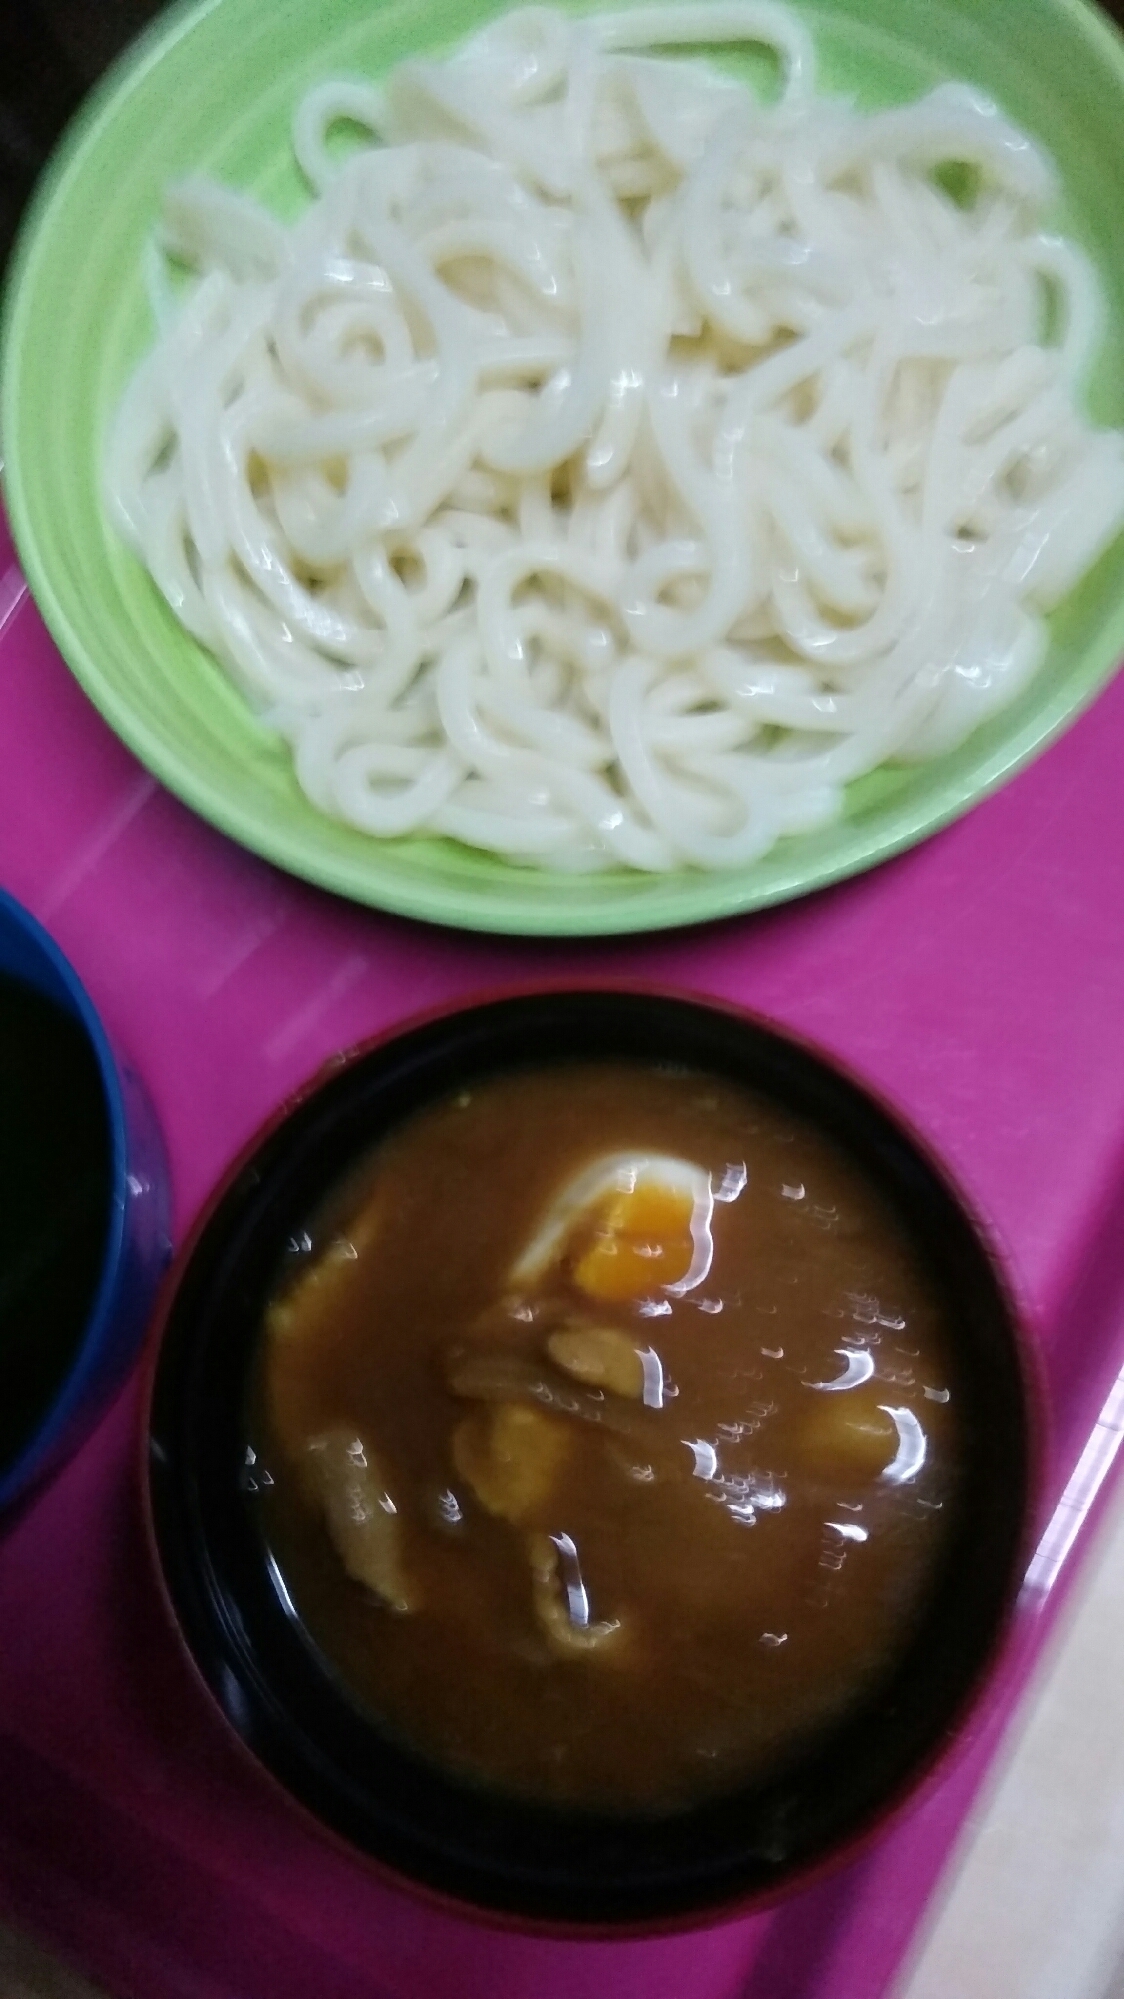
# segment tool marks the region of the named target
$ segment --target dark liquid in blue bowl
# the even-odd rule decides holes
[[[0,1477],[42,1422],[75,1356],[97,1292],[104,1256],[110,1199],[110,1134],[105,1097],[95,1054],[79,1020],[24,983],[0,974]]]

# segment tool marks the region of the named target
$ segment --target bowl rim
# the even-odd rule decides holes
[[[327,1057],[274,1107],[230,1159],[198,1210],[162,1280],[141,1361],[136,1439],[144,1537],[168,1628],[192,1678],[242,1764],[309,1834],[379,1882],[428,1906],[486,1929],[570,1941],[635,1941],[711,1928],[777,1907],[856,1861],[934,1781],[943,1780],[969,1748],[969,1724],[1017,1654],[1026,1567],[1042,1528],[1050,1431],[1045,1365],[1032,1311],[998,1232],[937,1149],[885,1091],[822,1042],[759,1010],[693,988],[619,976],[557,976],[486,986],[411,1013]],[[835,1844],[786,1870],[781,1879],[723,1900],[634,1919],[547,1916],[473,1901],[406,1871],[351,1839],[290,1786],[236,1728],[198,1657],[181,1617],[162,1553],[152,1470],[153,1410],[167,1330],[183,1281],[233,1185],[284,1124],[348,1069],[413,1032],[511,1001],[603,996],[672,1003],[721,1016],[777,1039],[863,1097],[896,1130],[960,1213],[995,1285],[1021,1392],[1021,1419],[1025,1469],[1019,1529],[1002,1596],[995,1601],[988,1637],[943,1729],[882,1797]]]
[[[25,1442],[0,1473],[0,1509],[20,1495],[45,1471],[94,1385],[118,1308],[118,1289],[125,1257],[129,1153],[128,1129],[120,1063],[98,1011],[72,963],[45,927],[8,891],[0,888],[0,924],[18,932],[40,961],[46,984],[37,988],[63,1006],[81,1026],[96,1063],[107,1122],[107,1206],[99,1277],[78,1341],[59,1388]]]

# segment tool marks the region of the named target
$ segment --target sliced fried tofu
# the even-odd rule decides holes
[[[378,1459],[362,1439],[342,1427],[315,1437],[307,1445],[303,1465],[306,1481],[321,1506],[329,1535],[347,1574],[370,1590],[387,1608],[403,1614],[418,1609],[420,1597],[404,1566],[400,1519]]]

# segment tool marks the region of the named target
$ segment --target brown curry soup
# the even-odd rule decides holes
[[[965,1466],[961,1373],[941,1291],[886,1196],[835,1140],[768,1096],[702,1071],[610,1060],[564,1063],[486,1077],[411,1114],[351,1170],[293,1239],[267,1310],[249,1416],[266,1540],[306,1633],[354,1699],[390,1733],[441,1768],[529,1800],[658,1815],[768,1777],[877,1695],[907,1651],[958,1522]]]

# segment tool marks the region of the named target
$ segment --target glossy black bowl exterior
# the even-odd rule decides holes
[[[990,1660],[1013,1598],[1031,1499],[1030,1399],[1013,1311],[995,1261],[947,1177],[892,1114],[824,1057],[748,1015],[657,993],[582,988],[517,995],[431,1018],[340,1060],[278,1119],[222,1186],[180,1262],[155,1367],[149,1429],[151,1514],[157,1552],[176,1617],[197,1666],[235,1732],[286,1789],[347,1842],[430,1891],[525,1924],[607,1930],[684,1926],[771,1896],[873,1828],[940,1754]],[[970,1464],[959,1526],[907,1656],[879,1694],[768,1783],[663,1819],[620,1818],[534,1807],[448,1777],[377,1731],[300,1629],[260,1537],[247,1444],[247,1389],[263,1311],[286,1243],[342,1169],[396,1123],[432,1098],[514,1064],[620,1057],[701,1068],[770,1094],[835,1136],[894,1203],[929,1266],[962,1339],[969,1390]]]

